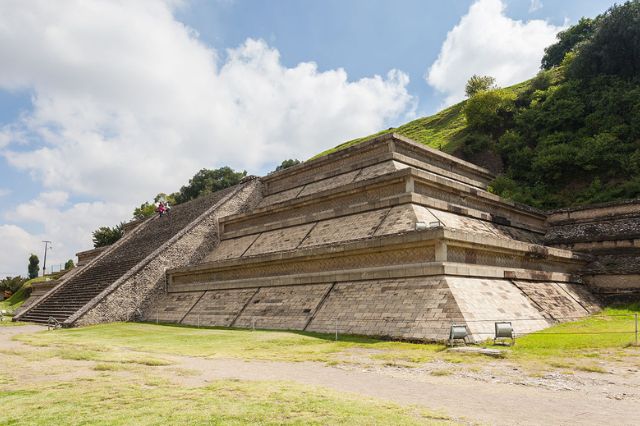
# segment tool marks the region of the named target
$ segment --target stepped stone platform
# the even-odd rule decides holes
[[[600,296],[613,300],[637,300],[640,296],[640,200],[630,200],[625,202],[609,203],[554,211],[549,214],[548,219],[549,229],[544,239],[548,245],[588,253],[593,256],[582,272],[584,281]]]
[[[466,324],[475,341],[493,337],[494,321],[511,321],[517,334],[533,332],[557,322],[577,319],[600,310],[600,299],[595,297],[602,279],[617,273],[606,253],[611,244],[636,249],[636,238],[627,238],[631,228],[638,230],[639,203],[606,206],[607,213],[583,210],[545,212],[497,197],[486,189],[494,177],[488,170],[416,143],[392,133],[175,207],[168,216],[131,224],[122,240],[100,253],[87,253],[87,263],[22,313],[18,320],[45,321],[51,315],[68,327],[120,320],[139,320],[211,326],[282,329],[359,334],[400,339],[430,341],[447,339],[451,324]],[[638,261],[636,253],[630,250],[625,265]],[[597,226],[581,217],[596,217]]]
[[[541,211],[502,199],[486,191],[493,175],[487,170],[395,135],[387,135],[261,178],[263,194],[255,209],[219,219],[220,242],[200,263],[167,270],[168,290],[142,313],[145,320],[209,326],[250,327],[348,333],[414,340],[446,340],[451,323],[466,324],[477,341],[493,336],[494,321],[510,320],[519,334],[544,328],[555,322],[578,318],[599,310],[599,304],[582,282],[578,272],[590,261],[590,257],[566,249],[543,246],[548,218]]]

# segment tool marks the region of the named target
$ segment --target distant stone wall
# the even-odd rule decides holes
[[[545,244],[553,246],[592,254],[592,261],[587,264],[582,272],[585,282],[591,285],[595,291],[607,297],[625,299],[624,295],[634,299],[640,298],[640,200],[631,200],[622,202],[602,204],[578,208],[557,210],[549,213],[547,221],[549,228],[545,237]]]
[[[255,179],[246,183],[228,197],[222,200],[216,207],[211,209],[200,219],[196,225],[175,236],[157,251],[149,256],[149,260],[141,269],[132,271],[98,296],[98,297],[69,319],[75,326],[117,321],[124,321],[143,316],[153,301],[165,293],[165,273],[167,269],[200,262],[219,242],[218,218],[251,209],[261,200],[261,188],[259,180]]]
[[[88,250],[76,253],[78,260],[77,265],[78,267],[83,266],[87,264],[98,256],[111,246],[104,246],[97,248]]]

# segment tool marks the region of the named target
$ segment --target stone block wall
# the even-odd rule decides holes
[[[482,341],[493,337],[495,321],[510,321],[518,335],[539,330],[559,321],[570,321],[600,310],[599,303],[580,285],[569,283],[461,277],[437,275],[421,277],[330,282],[304,285],[272,286],[268,281],[262,282],[260,287],[230,289],[201,291],[169,293],[160,298],[148,314],[147,319],[202,326],[217,326],[247,328],[301,330],[333,334],[337,330],[339,334],[364,335],[406,340],[443,341],[447,339],[451,324],[466,324],[474,341]]]
[[[193,325],[216,326],[232,326],[240,314],[259,289],[243,289],[221,290],[207,291],[198,301],[183,319],[182,323]]]
[[[330,284],[318,284],[314,285],[287,286],[275,287],[261,287],[253,296],[235,322],[234,327],[249,328],[254,325],[259,328],[301,330],[305,329],[312,316],[330,288]]]
[[[596,292],[607,298],[624,301],[640,299],[640,200],[629,200],[629,201],[558,210],[549,213],[547,221],[548,229],[544,240],[547,245],[569,249],[590,254],[593,260],[586,265],[582,272],[584,279]]]
[[[462,315],[443,277],[415,278],[345,282],[337,282],[306,330],[327,333],[334,333],[337,327],[339,333],[367,335],[400,339],[442,340],[447,337],[451,322],[462,321]]]

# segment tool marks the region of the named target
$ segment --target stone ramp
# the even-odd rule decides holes
[[[162,217],[155,216],[149,219],[87,265],[31,307],[19,315],[18,320],[45,323],[51,316],[61,323],[68,320],[91,302],[104,291],[144,262],[151,255],[196,221],[211,208],[240,189],[242,185],[223,190],[173,207],[169,214]],[[175,266],[167,263],[166,267]]]

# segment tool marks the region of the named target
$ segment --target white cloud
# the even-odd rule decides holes
[[[530,0],[529,14],[539,10],[543,8],[543,4],[541,0]]]
[[[73,204],[68,202],[68,194],[61,191],[44,192],[31,201],[20,204],[4,214],[5,219],[15,223],[11,225],[0,225],[0,253],[7,254],[1,258],[0,270],[24,275],[26,262],[30,253],[35,252],[40,258],[42,268],[42,240],[51,240],[54,248],[48,254],[47,265],[57,265],[74,258],[77,251],[91,248],[91,232],[103,225],[113,225],[128,218],[131,212],[130,206],[114,204],[107,205],[103,202],[77,203]],[[35,233],[28,232],[17,224],[37,225],[43,231]]]
[[[344,140],[378,130],[409,110],[412,99],[406,89],[408,77],[395,69],[385,77],[376,76],[351,82],[343,69],[320,72],[314,63],[302,63],[289,69],[281,64],[278,51],[259,40],[248,40],[237,48],[228,50],[225,61],[218,60],[218,53],[198,40],[190,29],[174,19],[170,6],[160,1],[130,2],[93,1],[41,2],[0,2],[0,88],[33,90],[34,111],[10,129],[15,138],[29,136],[47,143],[27,151],[4,151],[11,165],[28,171],[46,187],[113,200],[135,202],[161,191],[175,190],[200,168],[228,165],[259,172],[268,164],[290,157],[305,158]]]
[[[466,81],[474,74],[493,76],[499,85],[504,86],[514,84],[534,76],[538,70],[545,47],[555,42],[555,34],[563,29],[542,20],[530,20],[526,22],[514,20],[505,15],[505,4],[500,0],[478,0],[470,8],[468,12],[447,35],[437,59],[431,66],[425,77],[429,84],[446,95],[445,104],[450,105],[463,99]]]
[[[37,237],[32,235],[19,226],[4,224],[0,224],[0,252],[2,257],[0,264],[0,277],[4,277],[10,275],[18,275],[27,276],[27,267],[29,254],[33,252],[39,247],[40,241]]]
[[[6,188],[1,188],[0,186],[0,197],[3,197],[8,195],[12,193],[12,191]]]
[[[11,166],[27,172],[42,185],[44,195],[9,212],[7,220],[39,223],[66,247],[67,252],[87,248],[88,234],[98,224],[111,225],[124,218],[120,215],[157,193],[176,190],[201,168],[228,165],[255,173],[264,172],[269,165],[286,158],[305,158],[340,142],[384,128],[413,109],[413,98],[407,93],[408,76],[396,70],[351,82],[343,69],[319,71],[314,63],[301,63],[291,68],[282,65],[278,51],[263,41],[250,39],[222,55],[199,40],[196,33],[174,18],[175,3],[157,0],[137,1],[67,1],[63,2],[7,0],[0,3],[0,90],[28,90],[32,95],[33,110],[0,129],[0,152]],[[91,199],[97,202],[70,205],[66,197]],[[46,203],[47,218],[30,210],[39,206]],[[55,197],[45,203],[44,197]]]

